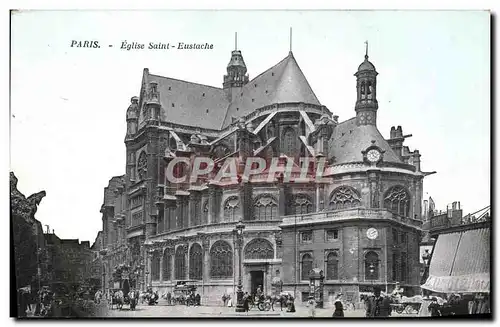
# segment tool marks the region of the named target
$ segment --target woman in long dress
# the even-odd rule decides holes
[[[343,294],[339,293],[336,298],[335,303],[334,301],[335,310],[332,316],[333,317],[344,317],[344,312],[343,305],[341,299],[342,295]]]

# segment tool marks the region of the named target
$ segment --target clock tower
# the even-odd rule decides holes
[[[360,65],[355,75],[357,79],[357,98],[355,107],[356,115],[356,121],[357,125],[376,125],[376,113],[378,108],[378,104],[376,96],[376,77],[378,74],[373,64],[368,59],[368,42],[365,42],[366,48],[365,60]]]

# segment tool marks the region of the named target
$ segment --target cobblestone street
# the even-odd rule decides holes
[[[297,307],[295,313],[291,313],[277,309],[277,311],[260,311],[256,308],[247,313],[236,313],[234,307],[205,306],[195,307],[181,305],[173,306],[169,306],[161,302],[157,306],[138,305],[135,311],[129,311],[128,306],[124,306],[122,310],[115,309],[111,310],[107,310],[107,317],[131,317],[129,318],[140,317],[190,318],[237,317],[264,317],[268,318],[293,317],[308,317],[308,309],[305,307]],[[358,309],[356,310],[345,310],[345,317],[364,317],[365,313],[364,309]],[[316,317],[331,317],[334,309],[316,309]],[[392,317],[413,317],[417,314],[398,314],[394,311]]]

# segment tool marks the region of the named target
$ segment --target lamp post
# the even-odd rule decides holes
[[[236,244],[238,251],[238,261],[239,261],[238,265],[239,269],[238,270],[239,272],[237,290],[237,302],[235,310],[237,312],[244,312],[243,296],[242,283],[242,263],[241,259],[242,255],[243,235],[243,231],[245,226],[240,220],[233,231],[233,232],[236,237]]]

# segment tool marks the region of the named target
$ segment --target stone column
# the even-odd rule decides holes
[[[210,256],[209,252],[210,246],[210,239],[208,235],[203,235],[202,237],[203,259],[202,284],[202,292],[201,296],[202,298],[202,304],[206,305],[209,301],[209,297],[207,292],[205,290],[205,286],[210,280]]]
[[[160,254],[159,271],[159,281],[162,282],[163,280],[163,262],[164,258],[163,253],[164,249],[158,249],[159,252],[160,250]]]
[[[183,200],[182,196],[177,196],[176,204],[175,219],[175,226],[173,226],[173,230],[179,230],[182,223],[183,214],[182,216],[183,206]]]

